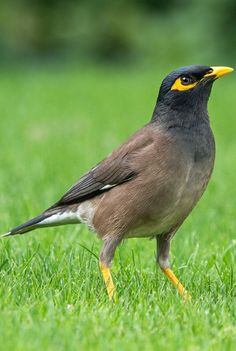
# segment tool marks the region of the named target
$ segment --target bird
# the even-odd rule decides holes
[[[71,224],[85,224],[92,231],[96,232],[103,244],[99,259],[99,265],[109,299],[114,301],[116,292],[111,273],[111,264],[117,247],[124,240],[130,238],[154,238],[157,246],[157,263],[184,299],[191,299],[191,295],[184,287],[171,269],[170,258],[170,243],[177,231],[193,209],[203,194],[209,182],[213,169],[215,157],[215,145],[214,136],[211,128],[207,106],[213,83],[220,77],[232,72],[234,68],[220,66],[192,65],[179,68],[168,74],[161,84],[153,113],[149,122],[103,160],[85,174],[54,204],[42,213],[26,222],[13,228],[2,236],[12,236],[18,234],[23,234],[39,228]]]

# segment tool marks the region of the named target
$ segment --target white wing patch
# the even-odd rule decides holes
[[[108,185],[110,184],[106,185],[99,190],[104,190],[109,189],[117,185],[118,184]]]
[[[59,212],[47,218],[46,218],[39,223],[39,226],[53,226],[67,224],[76,224],[81,223],[85,224],[90,228],[88,229],[94,230],[93,224],[93,220],[95,209],[95,208],[91,203],[90,201],[84,201],[83,203],[79,204],[77,208],[76,209],[72,208],[68,208],[68,210]]]

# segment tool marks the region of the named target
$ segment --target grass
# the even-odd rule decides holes
[[[235,350],[236,332],[235,249],[236,215],[235,200],[236,196],[235,177],[236,131],[234,94],[236,87],[235,79],[232,75],[221,80],[215,84],[209,108],[217,143],[217,157],[213,177],[204,197],[174,238],[172,248],[173,269],[190,291],[193,297],[192,303],[183,304],[177,293],[155,265],[155,244],[153,240],[142,239],[125,241],[117,251],[113,266],[113,274],[119,297],[118,304],[109,304],[98,266],[97,257],[102,243],[83,226],[74,226],[46,229],[0,241],[0,334],[1,346],[4,351],[61,350],[194,350]],[[12,67],[1,71],[0,92],[0,165],[0,229],[2,233],[42,211],[58,199],[80,176],[132,133],[149,120],[162,76],[169,71],[157,67],[148,69],[91,67],[21,69]]]

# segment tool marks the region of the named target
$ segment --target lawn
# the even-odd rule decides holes
[[[217,155],[214,173],[208,189],[197,207],[181,228],[172,243],[172,259],[173,269],[192,294],[192,302],[184,304],[172,286],[155,264],[155,241],[145,239],[134,239],[124,242],[117,250],[112,269],[120,300],[115,304],[109,303],[99,270],[97,257],[102,243],[83,226],[69,226],[39,230],[25,235],[0,240],[0,341],[2,350],[26,351],[43,350],[58,351],[89,350],[148,350],[234,350],[236,343],[236,285],[235,281],[236,217],[236,188],[235,183],[236,163],[235,74],[216,81],[212,94],[209,108],[217,145]],[[171,67],[136,67],[118,68],[87,65],[82,67],[6,67],[1,69],[0,92],[0,210],[1,216],[0,229],[2,233],[39,213],[56,201],[82,174],[99,161],[137,129],[149,121],[161,80]]]

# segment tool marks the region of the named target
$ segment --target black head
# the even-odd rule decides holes
[[[160,106],[161,110],[166,109],[174,111],[178,111],[184,114],[189,113],[193,114],[194,113],[198,114],[207,109],[207,103],[211,90],[213,82],[218,78],[234,70],[228,67],[218,67],[199,65],[193,65],[180,68],[170,73],[163,81],[161,85],[153,118]]]

